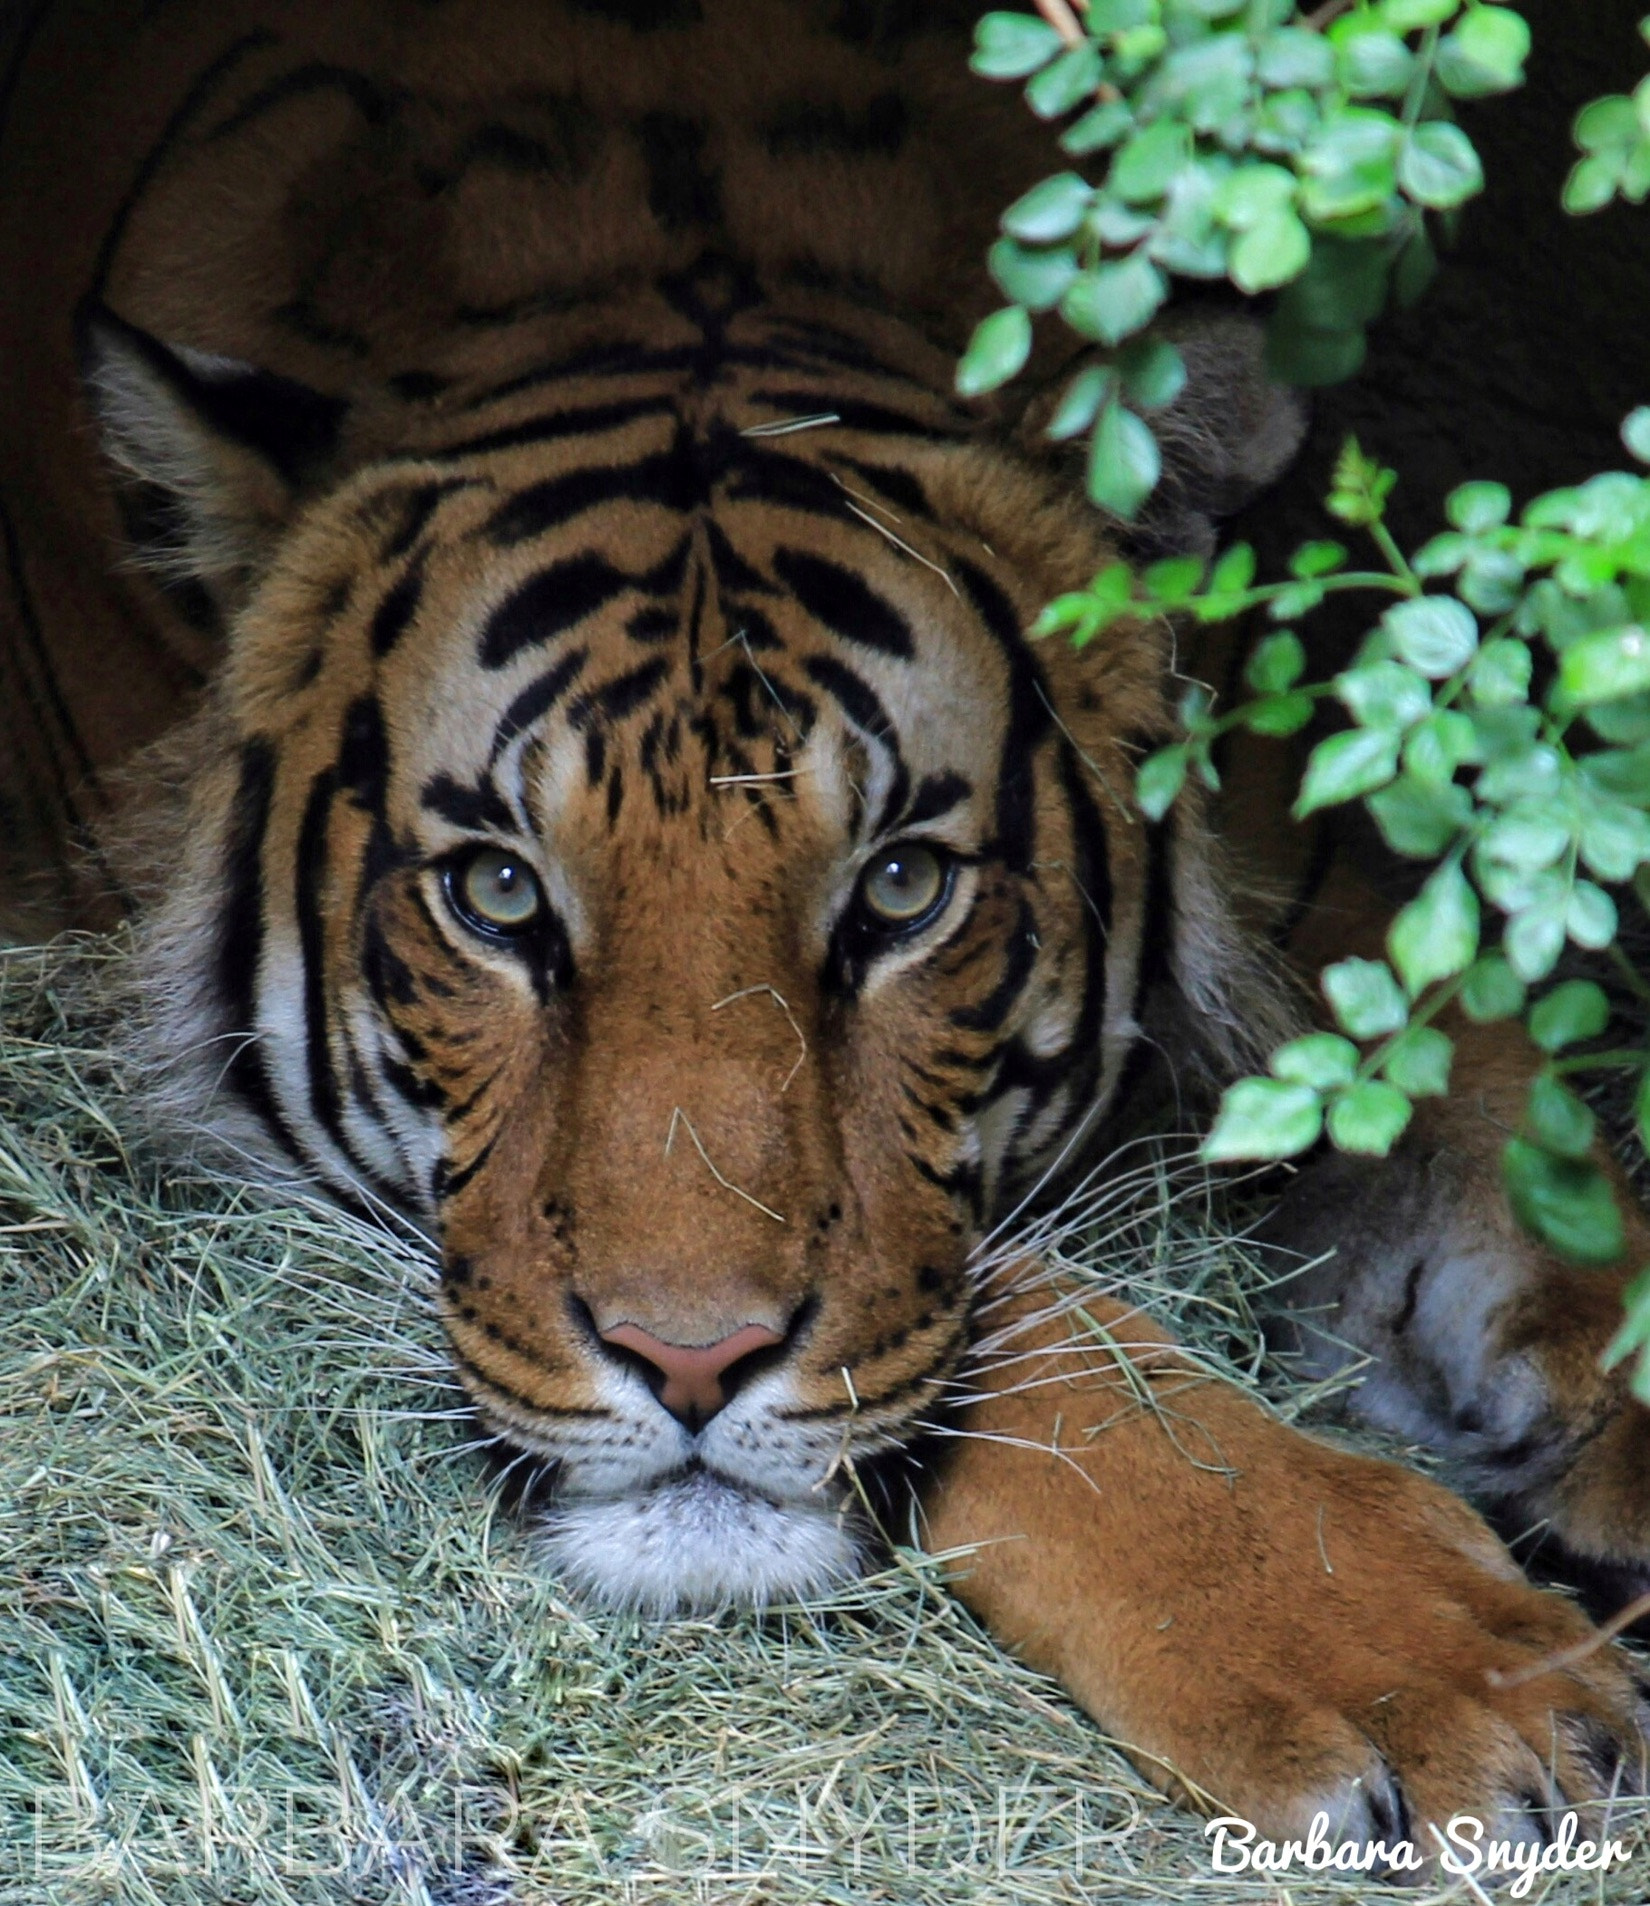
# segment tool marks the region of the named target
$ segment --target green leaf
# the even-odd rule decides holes
[[[1462,598],[1483,617],[1497,615],[1515,607],[1519,601],[1526,572],[1523,561],[1512,551],[1479,547],[1472,552],[1460,571],[1457,587]]]
[[[1158,480],[1162,464],[1157,442],[1149,427],[1136,415],[1115,401],[1106,406],[1092,440],[1086,487],[1091,500],[1125,520],[1131,520]]]
[[[1310,721],[1314,712],[1312,697],[1304,693],[1287,693],[1269,696],[1253,704],[1244,712],[1243,725],[1253,733],[1276,737],[1295,734]]]
[[[1573,166],[1562,190],[1561,201],[1564,211],[1573,216],[1582,216],[1603,209],[1615,198],[1622,175],[1622,167],[1615,157],[1596,154],[1581,159]]]
[[[1229,252],[1229,273],[1232,283],[1248,296],[1278,287],[1296,277],[1309,261],[1313,243],[1306,227],[1292,210],[1285,209],[1262,219],[1238,235]]]
[[[1585,1159],[1590,1153],[1595,1133],[1596,1119],[1585,1103],[1549,1073],[1541,1073],[1531,1083],[1525,1110],[1526,1129],[1542,1149],[1568,1159]]]
[[[1025,97],[1033,112],[1043,119],[1057,118],[1068,112],[1094,93],[1102,78],[1101,57],[1093,45],[1086,43],[1068,49],[1036,75],[1025,88]]]
[[[1639,139],[1640,123],[1634,100],[1625,95],[1611,94],[1591,101],[1580,109],[1574,122],[1573,133],[1577,145],[1585,152],[1591,153],[1630,149]]]
[[[1638,406],[1622,422],[1620,432],[1623,443],[1632,455],[1641,462],[1650,463],[1650,406]]]
[[[1267,329],[1266,360],[1267,371],[1276,381],[1300,388],[1316,388],[1343,382],[1356,374],[1364,362],[1368,344],[1362,327],[1338,330],[1301,325],[1281,302],[1274,309]]]
[[[1433,704],[1431,691],[1424,678],[1402,663],[1377,660],[1348,670],[1334,679],[1334,693],[1361,726],[1402,731],[1431,712]]]
[[[1431,1026],[1410,1026],[1395,1042],[1382,1067],[1384,1077],[1409,1097],[1442,1096],[1448,1093],[1453,1046],[1449,1036]]]
[[[1125,100],[1100,102],[1066,129],[1059,141],[1062,150],[1073,156],[1082,156],[1114,145],[1132,129],[1134,122],[1132,110]]]
[[[1398,35],[1374,26],[1335,36],[1340,81],[1349,95],[1356,98],[1395,97],[1404,93],[1415,67],[1414,55]],[[1346,24],[1362,25],[1355,20]]]
[[[1066,292],[1059,308],[1068,322],[1082,334],[1110,346],[1147,324],[1167,296],[1167,284],[1161,271],[1143,254],[1137,253],[1125,259],[1101,265],[1079,277]]]
[[[1184,784],[1188,763],[1188,749],[1184,743],[1155,751],[1142,762],[1136,780],[1136,799],[1143,812],[1153,821],[1160,820],[1178,796]]]
[[[1252,546],[1240,542],[1226,549],[1216,561],[1209,580],[1208,594],[1223,596],[1242,594],[1252,585],[1256,571],[1256,557]]]
[[[969,65],[976,74],[993,79],[1016,79],[1032,74],[1061,52],[1063,43],[1057,31],[1041,19],[1022,12],[989,12],[978,21],[975,31],[975,50]]]
[[[1322,1131],[1322,1109],[1318,1092],[1308,1085],[1274,1079],[1248,1078],[1237,1082],[1225,1091],[1215,1123],[1201,1150],[1207,1162],[1288,1157],[1309,1149]]]
[[[1563,948],[1566,939],[1565,900],[1553,901],[1544,898],[1524,907],[1512,915],[1503,931],[1503,950],[1516,975],[1529,985],[1550,974]]]
[[[1396,852],[1415,858],[1435,858],[1447,850],[1472,820],[1473,802],[1468,790],[1454,783],[1426,782],[1406,773],[1366,800],[1387,844]]]
[[[1570,1044],[1598,1037],[1605,1029],[1609,1019],[1608,997],[1597,984],[1589,981],[1572,980],[1561,983],[1541,998],[1531,1009],[1528,1020],[1528,1030],[1533,1041],[1545,1051],[1554,1054]]]
[[[1017,304],[1034,311],[1045,311],[1055,306],[1077,276],[1080,268],[1074,250],[1064,245],[1042,249],[1029,249],[1010,238],[999,239],[991,248],[987,261],[993,278],[1003,293]]]
[[[1540,801],[1520,803],[1502,813],[1486,829],[1481,840],[1481,853],[1503,866],[1527,874],[1553,865],[1572,846],[1573,832],[1559,811]]]
[[[1325,967],[1320,980],[1338,1024],[1352,1037],[1365,1041],[1401,1030],[1408,1022],[1408,1003],[1393,974],[1384,962],[1353,958]]]
[[[1280,90],[1298,88],[1322,89],[1334,79],[1336,62],[1334,51],[1322,35],[1300,27],[1284,26],[1269,34],[1261,43],[1257,67],[1258,76],[1266,88]]]
[[[1160,408],[1174,401],[1184,389],[1187,373],[1185,362],[1177,347],[1167,339],[1147,337],[1132,341],[1119,355],[1118,366],[1126,396],[1133,405],[1147,409]]]
[[[1179,608],[1194,594],[1203,577],[1204,565],[1202,558],[1193,555],[1164,558],[1148,566],[1141,575],[1142,592],[1145,600],[1167,608]]]
[[[1615,940],[1619,923],[1615,903],[1607,893],[1590,881],[1577,880],[1572,887],[1565,914],[1565,927],[1569,938],[1581,947],[1600,952]]]
[[[1269,1063],[1272,1073],[1278,1078],[1307,1085],[1323,1091],[1353,1082],[1358,1060],[1358,1049],[1352,1042],[1333,1033],[1318,1032],[1288,1042],[1274,1052]]]
[[[1509,1018],[1522,1012],[1527,995],[1525,986],[1500,953],[1489,953],[1480,957],[1468,971],[1458,998],[1463,1009],[1470,1018],[1480,1023]]]
[[[1447,783],[1461,766],[1470,765],[1478,756],[1478,742],[1473,720],[1455,709],[1437,709],[1412,729],[1404,745],[1403,757],[1405,769],[1423,779]]]
[[[1638,809],[1605,797],[1588,795],[1582,800],[1580,854],[1590,871],[1602,880],[1618,883],[1630,880],[1650,857],[1650,818]]]
[[[1410,1123],[1413,1108],[1408,1097],[1394,1085],[1378,1080],[1365,1080],[1339,1095],[1331,1104],[1328,1115],[1328,1131],[1332,1142],[1340,1151],[1385,1157]]]
[[[1474,701],[1481,706],[1505,706],[1526,702],[1534,664],[1527,644],[1512,638],[1495,638],[1483,644],[1473,661],[1469,680]]]
[[[1116,381],[1115,373],[1108,367],[1089,366],[1078,373],[1066,390],[1046,430],[1046,436],[1057,441],[1065,441],[1089,430],[1103,403],[1112,395]]]
[[[1458,11],[1462,0],[1382,0],[1380,12],[1385,24],[1395,32],[1406,33],[1443,23]]]
[[[1115,155],[1107,183],[1111,191],[1130,205],[1158,201],[1190,154],[1190,132],[1184,123],[1172,117],[1163,117],[1134,133]]]
[[[1380,619],[1399,656],[1426,677],[1443,679],[1465,665],[1472,657],[1478,641],[1478,623],[1469,608],[1451,596],[1421,596],[1395,604]]]
[[[1449,978],[1465,970],[1478,953],[1480,912],[1478,896],[1458,864],[1444,864],[1431,875],[1416,898],[1398,912],[1387,934],[1387,948],[1392,961],[1412,998],[1434,981]]]
[[[1251,162],[1235,167],[1216,192],[1211,209],[1218,220],[1236,231],[1244,231],[1293,207],[1297,186],[1295,174],[1287,168],[1261,162]]]
[[[1001,223],[1004,231],[1021,242],[1039,244],[1066,239],[1076,232],[1090,206],[1094,194],[1087,181],[1073,171],[1047,178],[1029,190],[1003,213]]]
[[[1383,205],[1395,190],[1399,124],[1387,113],[1347,106],[1329,114],[1300,158],[1302,209],[1309,223],[1340,221]]]
[[[1508,90],[1521,84],[1531,41],[1530,29],[1521,15],[1506,7],[1483,5],[1470,8],[1438,46],[1437,72],[1441,84],[1455,97],[1475,97]]]
[[[1264,638],[1255,648],[1244,670],[1246,683],[1260,694],[1277,694],[1292,688],[1304,670],[1306,661],[1305,650],[1297,636],[1289,631],[1280,631]]]
[[[1650,689],[1650,635],[1636,624],[1583,636],[1564,651],[1560,661],[1560,682],[1567,696],[1580,705],[1621,698]]]
[[[956,372],[956,387],[962,396],[977,396],[995,389],[1016,375],[1023,367],[1029,355],[1032,335],[1029,316],[1023,308],[1014,304],[991,314],[977,326]]]
[[[1397,182],[1412,200],[1431,209],[1452,209],[1483,189],[1483,171],[1477,153],[1464,132],[1448,122],[1432,121],[1417,125],[1401,148],[1397,168]]]
[[[1497,482],[1474,481],[1460,485],[1446,497],[1445,510],[1447,518],[1456,529],[1468,534],[1477,534],[1500,526],[1508,520],[1511,507],[1511,494],[1507,486]]]
[[[1521,1223],[1563,1257],[1585,1264],[1608,1265],[1618,1261],[1626,1245],[1622,1221],[1607,1177],[1590,1162],[1558,1157],[1519,1138],[1508,1143],[1503,1155],[1503,1174],[1509,1198]]]
[[[1329,737],[1312,750],[1302,782],[1301,792],[1292,810],[1298,820],[1322,807],[1344,802],[1366,794],[1390,780],[1396,770],[1399,742],[1397,734],[1386,730],[1359,729]]]
[[[1309,613],[1322,602],[1325,592],[1322,583],[1316,580],[1303,580],[1284,586],[1268,607],[1268,615],[1275,621],[1292,620]]]
[[[1345,546],[1333,540],[1317,540],[1301,545],[1290,560],[1289,569],[1291,574],[1302,579],[1319,578],[1332,573],[1341,567],[1347,559],[1348,552]]]

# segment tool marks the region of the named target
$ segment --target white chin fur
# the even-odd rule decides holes
[[[576,1592],[611,1608],[651,1615],[706,1611],[732,1605],[756,1605],[815,1594],[859,1572],[860,1556],[853,1529],[838,1502],[775,1504],[736,1487],[700,1469],[631,1496],[562,1500],[546,1515],[539,1540],[548,1563]]]

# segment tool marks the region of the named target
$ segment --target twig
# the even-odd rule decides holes
[[[678,1122],[685,1126],[701,1159],[719,1184],[780,1224],[786,1224],[785,1218],[726,1177],[709,1157],[693,1125],[678,1105],[673,1111],[665,1148],[665,1155],[670,1155]]]
[[[1485,1677],[1492,1686],[1501,1689],[1514,1689],[1547,1674],[1569,1668],[1606,1645],[1641,1618],[1650,1614],[1650,1593],[1641,1595],[1583,1640],[1543,1658],[1520,1670],[1505,1672],[1492,1667],[1485,1670]]]
[[[776,437],[803,430],[841,423],[840,413],[818,413],[790,419],[746,427],[739,432],[741,437],[751,438]]]
[[[1049,24],[1054,28],[1069,49],[1083,45],[1085,36],[1068,0],[1035,0],[1038,10]]]
[[[717,1012],[727,1005],[756,994],[767,994],[780,1006],[799,1042],[800,1049],[799,1056],[781,1086],[782,1096],[807,1058],[808,1050],[806,1039],[788,1003],[773,985],[764,983],[742,989],[713,1004],[712,1011]]]

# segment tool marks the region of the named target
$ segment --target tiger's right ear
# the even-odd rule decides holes
[[[140,561],[164,583],[188,595],[202,590],[220,618],[239,607],[262,571],[303,487],[335,452],[346,403],[237,359],[162,342],[99,305],[82,312],[77,329],[82,376],[104,449],[119,476],[125,521]]]

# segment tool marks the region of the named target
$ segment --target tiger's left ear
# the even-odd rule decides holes
[[[78,334],[82,376],[106,454],[116,470],[129,533],[140,561],[174,589],[203,590],[220,617],[229,614],[246,598],[265,566],[299,494],[334,455],[346,404],[340,400],[239,360],[162,342],[100,306],[82,313]]]

